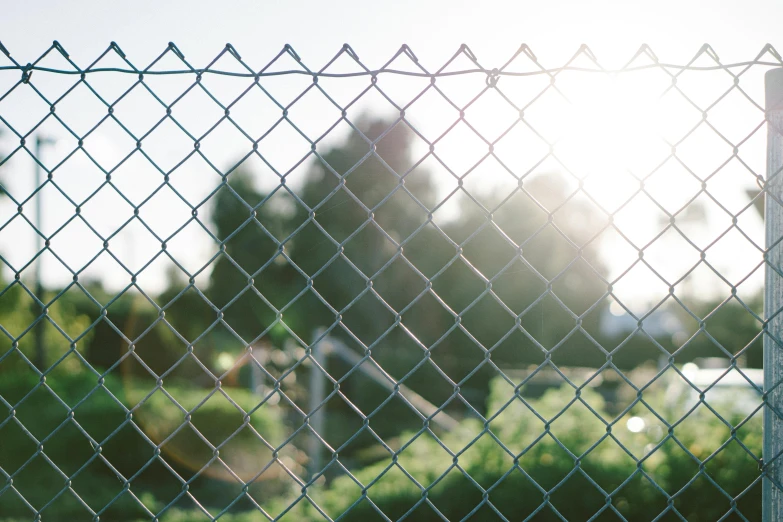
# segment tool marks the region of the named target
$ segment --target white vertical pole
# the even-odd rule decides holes
[[[783,67],[767,71],[765,78],[766,104],[766,116],[768,124],[767,171],[765,190],[765,222],[767,247],[764,311],[767,329],[763,339],[764,389],[768,392],[764,414],[763,454],[766,475],[763,484],[763,522],[783,522],[783,493],[779,486],[783,481],[783,456],[776,458],[783,450],[783,421],[774,410],[783,413],[783,384],[775,386],[783,380],[783,346],[777,340],[783,338],[783,312],[778,313],[783,307],[783,278],[780,274],[783,269],[783,206],[779,202],[783,202],[783,127]]]
[[[44,335],[45,335],[44,324],[44,320],[40,319],[34,329],[34,365],[42,372],[48,369],[46,365]],[[55,144],[53,138],[43,137],[39,134],[35,140],[35,156],[37,160],[35,164],[35,191],[43,184],[42,170],[40,165],[42,145]],[[37,200],[35,208],[35,225],[39,232],[35,236],[36,253],[40,252],[43,247],[43,240],[40,234],[42,230],[43,200],[43,193],[42,191],[37,194]],[[35,295],[42,303],[45,303],[42,280],[42,266],[45,258],[42,254],[36,261],[34,265]],[[36,316],[43,314],[43,307],[35,307]]]
[[[309,384],[309,403],[310,427],[314,432],[309,439],[308,455],[310,462],[310,477],[321,471],[323,448],[318,436],[324,437],[325,419],[325,407],[314,413],[324,401],[325,395],[326,376],[324,372],[326,365],[326,359],[323,344],[324,340],[318,340],[323,334],[323,329],[318,328],[314,333],[311,355],[311,366]]]

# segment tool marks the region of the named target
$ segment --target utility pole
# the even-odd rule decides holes
[[[46,369],[43,312],[45,306],[41,273],[42,269],[43,255],[41,254],[34,264],[35,295],[42,305],[38,307],[39,319],[34,329],[34,365],[42,372]],[[40,163],[42,145],[52,145],[55,143],[54,139],[37,135],[35,141],[35,181],[35,190],[42,186],[42,169]],[[41,252],[43,245],[43,239],[40,232],[42,225],[43,203],[42,205],[43,192],[38,192],[37,197],[36,210],[34,218],[34,225],[38,231],[36,234],[36,254]]]

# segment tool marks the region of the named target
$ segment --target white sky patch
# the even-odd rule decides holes
[[[524,110],[524,121],[546,138],[544,142],[522,124],[497,141],[518,114],[493,90],[465,109],[465,118],[494,148],[515,173],[524,173],[553,147],[554,153],[595,201],[614,215],[618,231],[607,232],[600,242],[610,278],[622,276],[616,291],[622,302],[646,304],[676,283],[678,291],[725,295],[730,287],[716,275],[717,271],[747,294],[761,287],[760,261],[764,227],[744,192],[755,187],[754,173],[764,173],[766,129],[757,129],[764,115],[736,89],[711,106],[732,84],[725,70],[682,73],[676,85],[693,100],[696,107],[671,88],[671,78],[658,68],[616,76],[568,71],[555,81],[570,103],[552,90]],[[205,66],[229,40],[247,62],[260,69],[288,42],[312,69],[319,69],[348,41],[367,65],[380,67],[405,41],[423,65],[434,72],[465,40],[485,68],[499,67],[517,50],[522,33],[541,62],[552,67],[563,63],[586,41],[606,68],[623,65],[645,40],[665,63],[686,63],[705,40],[712,42],[723,63],[752,59],[766,42],[777,43],[783,6],[770,0],[703,5],[669,0],[642,7],[612,0],[591,4],[560,0],[535,7],[502,1],[456,7],[442,2],[397,4],[388,8],[344,1],[341,10],[311,2],[301,5],[236,2],[217,13],[206,1],[109,7],[87,0],[78,11],[52,3],[23,6],[6,13],[0,23],[2,42],[22,64],[36,59],[56,35],[75,61],[85,66],[114,39],[133,62],[145,66],[174,40],[194,66]],[[56,170],[54,180],[80,205],[82,214],[106,238],[133,214],[133,206],[145,201],[139,212],[153,231],[135,225],[110,239],[110,251],[131,270],[145,265],[159,250],[160,241],[188,219],[189,207],[168,189],[157,192],[162,174],[135,154],[112,173],[112,181],[129,201],[108,186],[83,203],[105,180],[105,174],[79,151]],[[479,194],[514,188],[515,180],[490,160],[471,170],[488,145],[462,123],[436,144],[437,154],[456,175],[468,173],[464,185]],[[149,93],[138,87],[115,106],[115,114],[136,136],[143,136],[166,112]],[[407,110],[407,118],[432,141],[460,114],[431,89]],[[143,148],[163,169],[170,169],[192,150],[193,141],[168,121],[143,140]],[[219,175],[202,159],[193,157],[171,174],[171,183],[190,204],[198,204],[219,183]],[[106,122],[85,139],[85,147],[105,169],[112,169],[136,144],[114,122]],[[57,114],[81,136],[107,115],[104,106],[82,85],[58,104]],[[339,111],[314,89],[290,109],[291,120],[314,140],[339,117]],[[229,125],[222,124],[203,140],[202,151],[219,170],[250,151],[250,142]],[[276,170],[284,171],[308,152],[310,146],[288,127],[270,134],[258,147]],[[231,116],[255,138],[278,117],[279,108],[262,93],[255,91],[237,104]],[[24,134],[48,113],[48,107],[27,88],[0,104],[0,114]],[[195,89],[179,102],[174,115],[194,137],[211,127],[222,113]],[[58,234],[57,252],[73,271],[101,246],[73,221]],[[16,267],[24,266],[33,255],[34,239],[28,224],[16,219],[0,233],[0,252]],[[191,225],[179,232],[176,256],[190,270],[197,270],[215,251],[205,231]],[[26,198],[32,189],[33,163],[26,153],[15,155],[2,170],[3,181],[17,198]],[[58,163],[76,148],[76,139],[50,117],[38,130],[59,140],[43,150],[41,160],[48,166]],[[43,229],[50,234],[74,217],[74,206],[50,187],[41,192],[45,207]],[[438,79],[438,87],[461,107],[487,86],[483,75]],[[498,87],[520,107],[550,82],[547,75],[500,79]],[[427,86],[429,80],[381,75],[378,83],[396,102],[405,104]],[[346,104],[368,85],[367,78],[323,79],[322,86],[339,104]],[[89,77],[98,93],[113,101],[137,80],[135,76],[100,73]],[[169,104],[194,82],[191,76],[145,78],[156,94]],[[265,79],[267,91],[286,104],[311,81],[307,76]],[[225,104],[250,84],[250,80],[206,76],[203,82]],[[95,263],[94,276],[117,288],[127,285],[128,272],[104,254]],[[78,76],[58,77],[38,71],[32,82],[53,100],[78,81]],[[379,93],[370,92],[348,111],[351,118],[368,109],[385,117],[395,112]],[[743,74],[740,86],[758,103],[763,99],[762,66]],[[69,270],[47,257],[44,283],[53,286],[69,281]],[[666,215],[656,204],[672,214],[690,203],[703,209],[702,225],[686,207],[675,220],[692,245],[667,225]],[[150,291],[162,288],[167,261],[159,259],[145,270]],[[426,160],[443,194],[453,189],[454,178],[434,161]],[[341,124],[319,143],[319,151],[341,142],[349,131]],[[276,186],[278,175],[255,164],[263,190]],[[2,130],[0,152],[8,153],[17,146],[7,129]],[[17,72],[0,73],[1,93],[19,80]],[[0,222],[5,222],[17,209],[7,201],[0,203]],[[558,162],[550,158],[534,176],[557,170]],[[55,54],[40,65],[65,67]],[[182,68],[182,64],[168,58],[159,67]],[[332,65],[334,72],[350,71],[350,63]],[[641,178],[650,197],[635,193]],[[420,141],[413,150],[424,155],[429,147]],[[739,152],[707,126],[714,125]],[[705,180],[707,192],[692,202]],[[675,143],[677,158],[665,161]],[[116,56],[107,66],[123,65]],[[643,262],[635,249],[645,247]],[[685,141],[677,142],[699,124]],[[700,109],[708,109],[706,123]]]
[[[380,84],[383,93],[373,90],[347,111],[354,123],[362,113],[388,116],[397,114],[384,95],[406,109],[406,120],[424,137],[414,139],[413,158],[428,157],[424,167],[435,177],[441,198],[451,192],[463,176],[465,188],[480,197],[494,193],[504,195],[518,188],[518,178],[560,173],[581,187],[599,212],[612,217],[614,225],[599,240],[610,281],[618,278],[614,295],[628,306],[655,304],[672,286],[713,298],[729,291],[727,283],[712,284],[718,272],[730,283],[758,290],[761,270],[762,221],[749,204],[745,191],[754,187],[765,153],[763,115],[744,95],[734,97],[732,76],[705,72],[703,80],[691,71],[678,92],[666,71],[656,68],[618,74],[567,71],[542,85],[541,77],[501,77],[497,89],[487,88],[485,75],[475,74],[444,78],[437,88],[419,78],[383,74]],[[108,243],[117,260],[96,270],[89,266],[84,275],[102,280],[111,288],[124,288],[133,273],[159,255],[161,243],[176,240],[185,245],[174,252],[181,263],[196,272],[214,254],[215,246],[204,229],[195,223],[182,229],[191,217],[191,206],[199,206],[221,181],[217,170],[225,170],[252,150],[252,142],[227,120],[209,132],[223,112],[196,86],[172,110],[183,131],[172,121],[145,117],[145,113],[166,112],[139,84],[117,106],[123,109],[121,122],[142,142],[143,157],[132,137],[110,118],[94,128],[108,110],[88,90],[73,91],[81,103],[57,105],[57,115],[84,140],[84,150],[78,148],[77,139],[51,117],[39,128],[57,143],[43,147],[41,161],[54,171],[53,182],[72,199],[71,203],[51,185],[24,206],[30,209],[40,198],[44,208],[43,233],[56,235],[51,244],[67,267],[48,267],[57,260],[44,260],[45,285],[62,286],[98,254],[103,243],[81,220],[85,218]],[[283,112],[267,95],[256,88],[235,107],[231,117],[255,139],[267,133],[258,148],[266,163],[254,157],[246,163],[257,175],[259,187],[270,191],[290,169],[306,171],[314,157],[295,167],[310,151],[310,144],[286,121],[268,132]],[[314,141],[340,120],[340,114],[324,94],[294,76],[282,85],[309,91],[290,109],[291,120]],[[24,84],[0,105],[0,112],[19,132],[27,133],[49,110]],[[1,233],[4,257],[15,267],[25,266],[35,250],[32,229],[18,218]],[[24,200],[33,190],[34,163],[25,151],[18,151],[3,170],[6,185],[17,200]],[[227,104],[252,83],[252,79],[208,76],[210,93]],[[345,81],[331,79],[328,94],[336,99],[352,99],[370,83],[367,77]],[[75,80],[71,76],[37,73],[34,85],[52,96],[65,91]],[[101,73],[96,91],[118,95],[130,86],[125,75]],[[150,291],[162,289],[169,260],[144,268]],[[352,130],[342,121],[318,143],[319,152],[340,143]],[[290,102],[297,95],[282,88],[278,76],[260,84]],[[152,82],[169,102],[179,96],[158,76]],[[758,98],[760,75],[749,75],[744,89]],[[6,129],[0,141],[6,153],[14,148],[13,135]],[[117,233],[137,208],[146,225],[136,222]],[[176,77],[171,81],[183,90],[192,85],[192,76]],[[14,83],[9,72],[0,73],[0,83],[7,88]],[[9,201],[1,203],[6,220],[14,211]],[[442,210],[440,218],[453,219],[456,207]],[[196,137],[207,160],[193,154]],[[293,188],[302,182],[302,175],[291,174]],[[165,172],[170,173],[171,187],[162,186]],[[449,100],[464,110],[464,121]],[[199,215],[209,225],[203,205]],[[706,116],[696,108],[707,107]]]

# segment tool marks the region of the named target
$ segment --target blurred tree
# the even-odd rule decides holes
[[[763,318],[763,294],[759,293],[743,304],[733,298],[727,301],[717,300],[693,303],[690,310],[704,321],[705,331],[696,333],[688,342],[683,351],[686,356],[678,358],[678,363],[704,357],[717,357],[727,359],[732,355],[739,357],[738,361],[741,366],[761,368],[763,363],[762,323],[756,317]]]
[[[737,297],[731,297],[728,293],[724,296],[705,300],[696,292],[686,296],[686,303],[690,311],[705,323],[704,331],[697,331],[681,349],[682,342],[672,347],[680,350],[677,361],[684,362],[703,357],[716,357],[728,359],[730,355],[739,355],[739,365],[761,369],[763,361],[762,323],[756,317],[763,318],[763,289],[759,289],[742,301]],[[764,220],[764,195],[762,190],[753,188],[744,190],[749,202],[760,218]],[[685,218],[694,221],[696,226],[705,226],[707,217],[703,208],[698,212],[689,214],[685,213]],[[674,308],[685,323],[694,323],[693,317],[680,306]]]
[[[411,373],[405,382],[429,400],[439,405],[453,396],[455,383],[479,410],[495,371],[489,361],[505,367],[544,362],[545,350],[556,348],[552,358],[562,364],[603,364],[606,356],[576,329],[577,316],[584,314],[582,324],[597,335],[600,307],[591,310],[606,290],[593,236],[602,223],[587,201],[574,199],[560,175],[550,174],[525,181],[525,189],[500,206],[501,194],[493,200],[498,208],[491,217],[464,196],[457,196],[461,213],[437,226],[431,214],[436,207],[437,186],[411,155],[413,133],[404,125],[366,118],[357,124],[363,133],[351,133],[344,142],[319,156],[300,187],[282,183],[268,194],[256,188],[251,171],[235,170],[215,198],[212,213],[217,237],[225,242],[225,251],[214,267],[207,296],[224,311],[224,322],[247,342],[265,342],[282,349],[285,339],[294,336],[302,346],[311,343],[316,328],[327,328],[361,353],[370,346],[373,359],[397,380]],[[341,385],[341,391],[366,415],[382,405],[388,394],[355,371]],[[362,422],[341,400],[331,407],[343,409],[355,422],[338,422],[348,437]],[[329,373],[337,379],[351,370],[349,366],[330,360]],[[397,419],[388,429],[398,431],[406,426]],[[513,329],[518,314],[525,333]]]

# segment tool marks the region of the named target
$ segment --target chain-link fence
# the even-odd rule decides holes
[[[547,66],[525,45],[499,67],[489,69],[464,45],[440,69],[427,69],[406,45],[378,69],[367,66],[347,44],[322,68],[311,70],[289,45],[259,70],[229,45],[206,67],[193,66],[174,44],[142,69],[114,43],[88,67],[79,66],[58,42],[27,65],[0,46],[0,520],[295,520],[761,520],[779,520],[780,500],[779,356],[781,196],[774,181],[783,163],[777,72],[782,58],[769,45],[750,62],[724,64],[708,45],[682,65],[664,63],[645,45],[622,68],[604,69],[586,46],[557,67]]]

